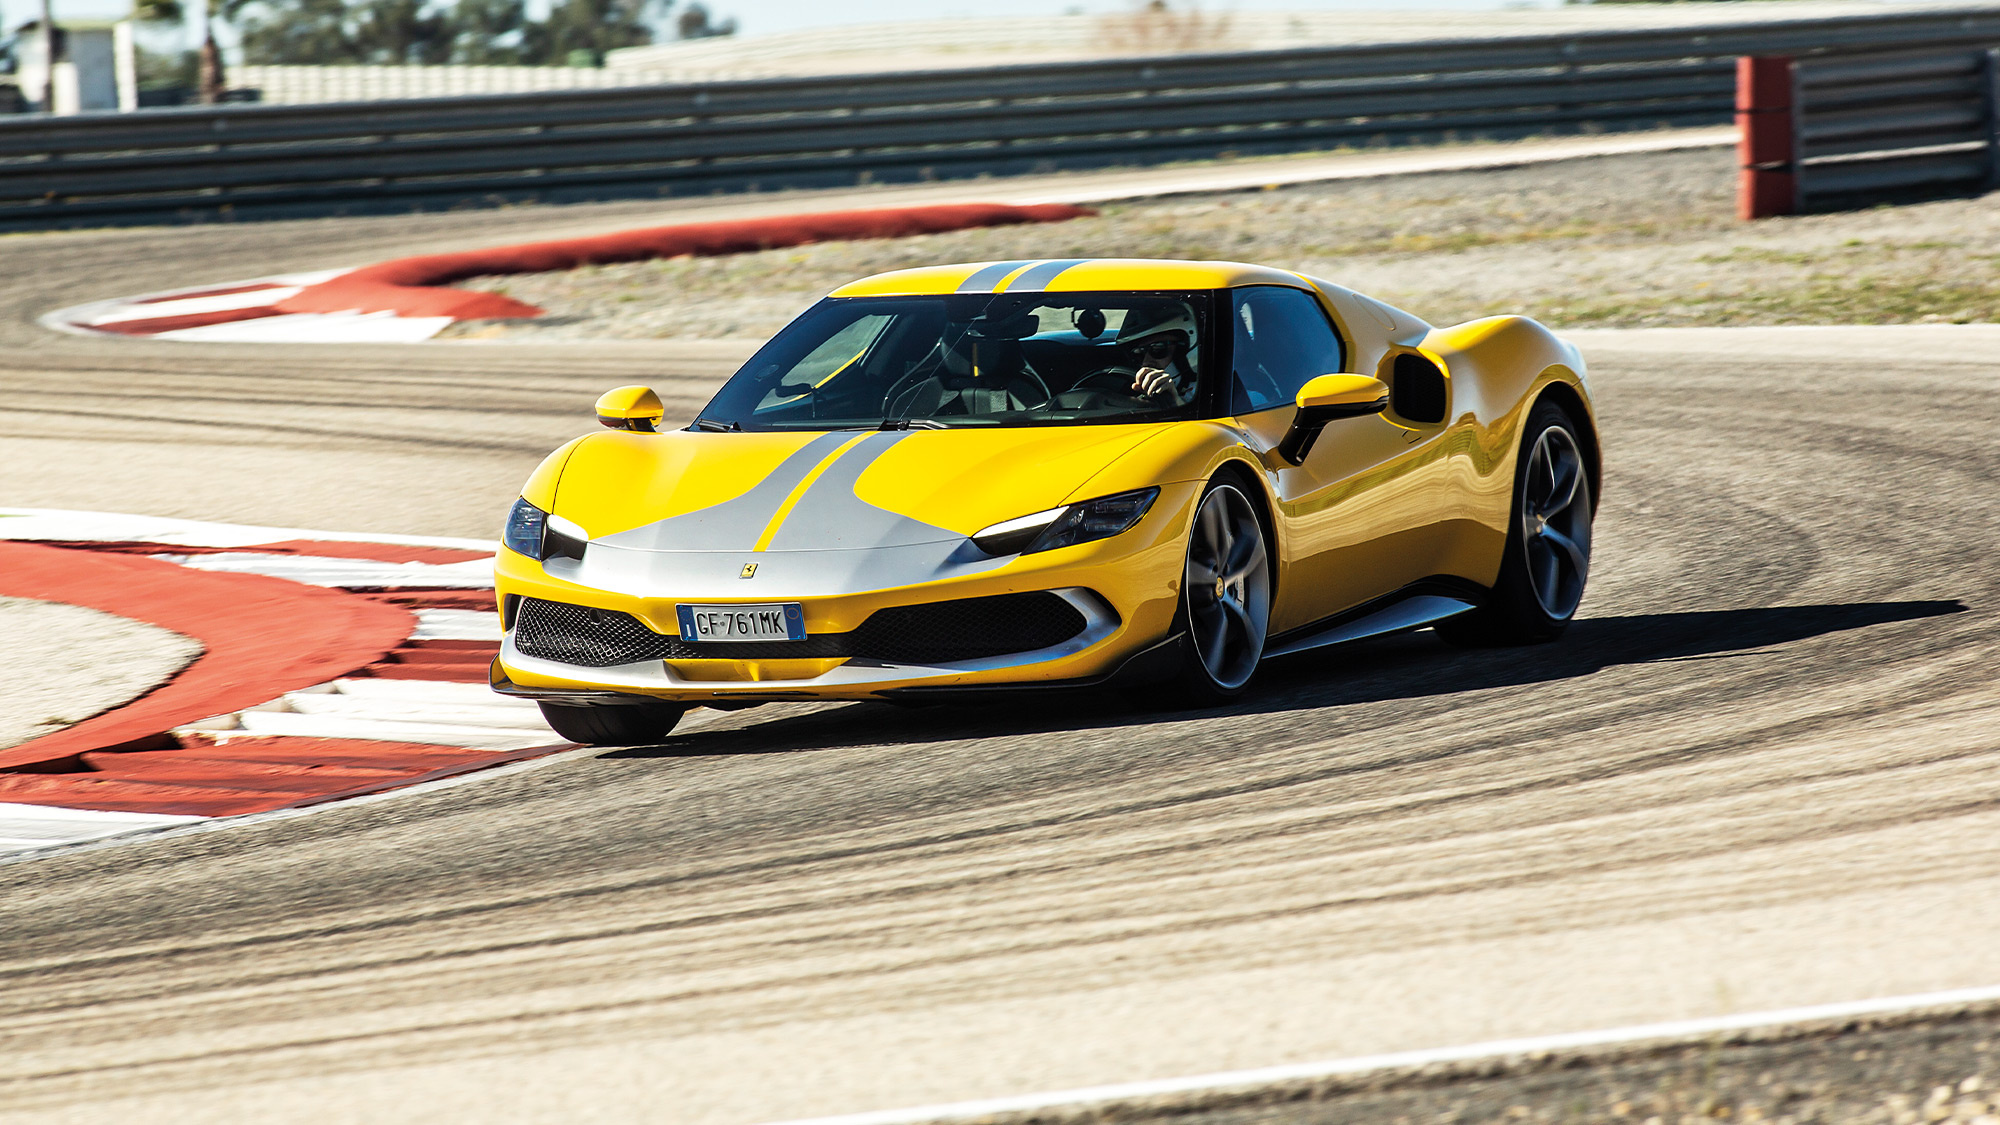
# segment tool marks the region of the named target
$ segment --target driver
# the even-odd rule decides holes
[[[1195,380],[1191,357],[1198,343],[1196,325],[1192,312],[1185,304],[1176,301],[1128,310],[1115,342],[1132,356],[1133,377],[1130,392],[1157,404],[1182,406],[1194,396]]]

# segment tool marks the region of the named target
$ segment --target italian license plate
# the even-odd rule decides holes
[[[681,605],[677,606],[681,640],[695,642],[731,642],[805,640],[806,636],[801,603],[770,603],[743,605]]]

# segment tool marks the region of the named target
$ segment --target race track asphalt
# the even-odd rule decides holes
[[[1271,665],[1247,699],[1228,710],[1159,715],[1099,696],[1047,706],[906,710],[864,704],[701,714],[663,747],[571,754],[457,787],[0,867],[0,1120],[652,1120],[743,1123],[2000,982],[2000,601],[1999,327],[1885,329],[1585,331],[1610,465],[1584,616],[1559,644],[1522,651],[1460,653],[1421,633]],[[539,454],[587,426],[591,397],[614,382],[653,381],[683,417],[743,351],[738,345],[316,347],[210,346],[55,337],[31,323],[41,311],[99,296],[666,220],[658,208],[613,207],[0,238],[0,501],[327,528],[484,535]]]

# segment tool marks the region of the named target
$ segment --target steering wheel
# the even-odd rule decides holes
[[[1136,373],[1113,366],[1107,366],[1087,374],[1071,385],[1071,390],[1094,389],[1108,389],[1132,398],[1140,397],[1138,392],[1132,391],[1132,383]],[[1107,388],[1087,388],[1094,382],[1113,384]]]
[[[885,393],[880,408],[885,417],[889,416],[895,403],[908,391],[922,382],[940,375],[942,367],[935,367],[930,369],[919,369],[906,374],[892,383]],[[1033,403],[1023,402],[1023,409],[1031,409],[1048,404],[1054,398],[1054,394],[1044,379],[1024,364],[1017,374],[1040,390],[1041,399]]]
[[[1023,402],[1024,409],[1033,409],[1040,406],[1045,406],[1054,399],[1054,392],[1043,378],[1024,362],[1018,374],[1034,384],[1039,389],[1041,396],[1040,401],[1033,403]]]
[[[920,383],[936,376],[942,365],[934,365],[929,368],[919,367],[907,373],[893,382],[885,393],[879,408],[885,418],[889,417],[894,403],[905,393]]]

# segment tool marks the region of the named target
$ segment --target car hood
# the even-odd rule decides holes
[[[962,543],[982,527],[1080,499],[1090,479],[1162,428],[1156,424],[1044,428],[742,433],[672,432],[663,434],[603,433],[584,439],[573,449],[558,478],[553,512],[582,527],[591,544],[625,552],[815,553]]]

